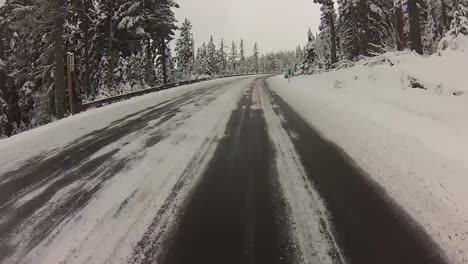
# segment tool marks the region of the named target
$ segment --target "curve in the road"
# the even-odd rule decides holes
[[[258,78],[248,87],[220,85],[190,92],[180,97],[129,115],[101,130],[97,130],[60,149],[36,157],[15,170],[0,175],[0,262],[15,256],[18,261],[55,232],[61,231],[57,227],[70,219],[95,199],[105,183],[124,170],[131,162],[159,144],[198,111],[207,110],[196,117],[204,117],[207,111],[222,110],[223,98],[231,102],[231,107],[217,115],[205,132],[196,136],[201,143],[197,150],[184,156],[182,144],[190,144],[191,130],[172,138],[163,150],[181,148],[174,156],[183,155],[188,162],[170,178],[165,170],[156,177],[169,178],[176,183],[170,186],[161,206],[148,217],[135,240],[141,241],[128,250],[134,254],[118,261],[133,263],[201,264],[210,263],[342,263],[375,264],[414,263],[435,264],[447,262],[444,254],[430,236],[361,169],[343,151],[301,118],[288,103],[269,88],[264,78]],[[104,207],[117,219],[125,218],[125,211],[134,200],[145,199],[138,190],[128,190],[128,195],[115,210]],[[144,143],[131,156],[115,159],[116,152],[123,148],[132,135],[140,135]],[[223,129],[240,92],[239,88],[244,91],[227,124],[224,137],[217,142],[218,134],[207,136],[213,130]],[[66,253],[64,262],[75,262],[75,249],[70,249],[71,253]],[[50,202],[59,192],[67,192],[67,196],[59,201]],[[98,236],[91,242],[95,245],[106,238]],[[149,200],[142,211],[151,207],[153,200]],[[93,256],[84,255],[77,258],[85,261]],[[131,222],[125,232],[134,232]],[[217,107],[205,109],[215,101]],[[178,111],[187,105],[183,115]]]

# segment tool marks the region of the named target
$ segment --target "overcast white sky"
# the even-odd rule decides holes
[[[194,35],[197,46],[204,42],[209,40],[210,35],[214,35],[217,47],[221,37],[225,38],[228,47],[233,40],[238,44],[241,38],[245,40],[246,52],[250,54],[254,43],[258,42],[259,48],[262,53],[287,49],[294,49],[298,44],[305,45],[307,40],[307,31],[310,26],[314,32],[318,29],[320,13],[319,5],[313,4],[313,0],[195,0],[175,0],[181,7],[175,11],[180,24],[186,17],[192,21]],[[4,4],[5,0],[0,0],[0,5]]]
[[[181,24],[185,17],[192,21],[195,40],[198,47],[203,41],[209,41],[209,36],[213,34],[218,47],[220,38],[224,37],[229,47],[232,40],[238,44],[242,37],[246,44],[246,51],[250,53],[255,42],[258,42],[261,53],[289,49],[294,49],[298,44],[305,45],[307,41],[307,31],[310,26],[315,33],[320,22],[320,11],[318,5],[314,4],[312,0],[198,0],[175,0],[181,7],[175,11],[178,19]]]

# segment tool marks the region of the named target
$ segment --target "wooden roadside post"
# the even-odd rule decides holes
[[[71,114],[73,115],[76,113],[75,108],[74,100],[73,85],[73,74],[75,67],[74,59],[74,55],[72,52],[68,52],[67,55],[67,67],[68,81],[69,101]]]

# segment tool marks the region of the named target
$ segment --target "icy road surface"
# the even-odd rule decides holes
[[[69,118],[0,142],[0,263],[236,263],[445,263],[445,255],[429,235],[338,147],[326,140],[302,119],[281,97],[268,87],[264,77],[246,77],[210,81],[136,98]]]

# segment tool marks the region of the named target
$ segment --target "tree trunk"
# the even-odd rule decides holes
[[[166,39],[162,38],[161,47],[161,62],[163,73],[163,80],[164,84],[166,84],[168,83],[167,78],[167,74],[166,57],[166,45],[165,40]]]
[[[368,3],[364,1],[360,1],[359,3],[358,10],[358,14],[361,20],[361,27],[359,28],[361,36],[360,45],[358,53],[358,57],[360,55],[369,56],[369,42],[371,41],[369,38],[369,30],[370,32],[369,25],[369,18],[368,18],[370,11],[369,13],[369,8]]]
[[[56,118],[60,119],[64,117],[64,110],[63,106],[64,98],[65,79],[64,72],[64,52],[62,35],[63,29],[64,19],[61,11],[63,0],[58,0],[58,6],[56,22],[56,30],[54,31],[55,53],[55,72],[54,76],[55,90],[55,108]]]
[[[109,11],[108,9],[108,24],[109,26],[108,31],[109,29],[108,36],[108,83],[109,89],[111,89],[113,85],[113,51],[112,53],[113,47],[113,28],[112,21],[113,13],[113,9],[111,5],[111,1],[108,4]]]
[[[335,21],[333,12],[332,14],[331,12],[329,15],[330,30],[331,44],[331,63],[334,64],[338,62],[337,58],[336,39]],[[333,3],[331,0],[330,5],[331,5],[330,10],[334,10],[333,7]]]
[[[7,103],[7,107],[3,108],[3,107],[0,103],[0,137],[4,135],[9,136],[11,135],[11,129],[9,129],[10,124],[8,120],[7,119],[7,123],[1,123],[2,115],[4,115],[8,117],[9,92],[8,89],[6,69],[4,68],[2,69],[0,65],[0,101],[3,98]],[[3,34],[5,32],[1,29],[0,28],[0,61],[2,60],[6,62],[5,55],[4,56],[5,48],[3,40],[4,38]]]
[[[440,0],[441,2],[441,15],[442,23],[444,31],[444,34],[448,29],[447,8],[444,0]]]
[[[6,81],[6,70],[4,67],[3,70],[0,70],[0,94],[2,94],[6,97],[7,86]],[[4,37],[4,31],[0,29],[0,61],[2,61],[2,60],[6,62],[5,56],[4,51],[5,53],[5,46],[3,41]],[[1,113],[1,108],[0,111]]]
[[[413,50],[420,54],[423,54],[422,42],[421,37],[421,31],[419,17],[419,12],[416,0],[408,0],[407,4],[408,6],[408,11],[410,23],[410,32],[411,50]]]
[[[394,11],[394,20],[395,28],[396,40],[397,50],[400,51],[404,50],[406,46],[405,44],[404,37],[404,28],[403,15],[402,8],[400,4],[399,4],[395,6]]]
[[[89,0],[84,0],[82,13],[83,11],[82,20],[83,18],[84,44],[84,64],[85,68],[84,79],[85,91],[88,98],[89,96],[91,91],[89,90],[91,89],[90,84],[90,51],[89,44],[90,40],[89,33],[89,17],[88,19],[87,14],[89,7]]]

